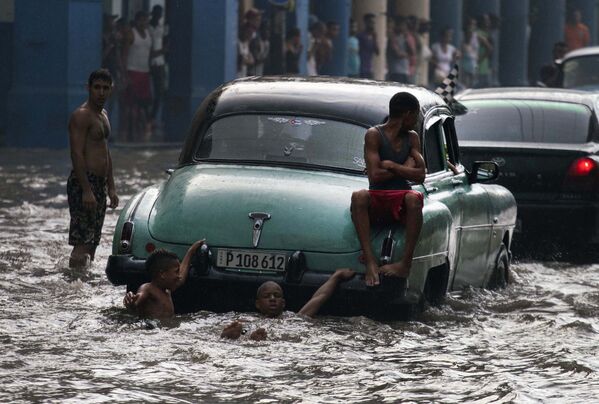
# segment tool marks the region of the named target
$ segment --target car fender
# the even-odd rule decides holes
[[[493,226],[493,237],[491,238],[490,253],[489,255],[490,259],[489,265],[490,267],[495,265],[494,259],[497,255],[503,241],[506,241],[505,245],[509,252],[510,250],[513,232],[516,224],[517,210],[517,205],[513,194],[506,188],[500,185],[494,184],[486,184],[487,193],[493,196],[489,200],[489,213]]]
[[[119,254],[119,241],[121,240],[123,225],[128,221],[133,222],[134,228],[132,237],[144,240],[150,240],[150,235],[148,229],[148,219],[150,211],[156,200],[156,199],[164,185],[164,182],[146,188],[133,196],[126,204],[120,213],[114,232],[112,254]],[[133,249],[132,253],[137,257],[148,255],[142,246],[137,243],[132,243]]]
[[[453,219],[450,210],[442,202],[426,200],[423,209],[423,224],[414,254],[414,258],[409,278],[409,287],[419,293],[423,292],[429,270],[444,264],[448,261],[450,231]],[[394,234],[394,245],[391,263],[402,259],[405,242],[405,225],[399,224]],[[384,239],[389,234],[389,225],[384,231],[380,231],[374,239],[372,245],[377,258],[382,248]]]

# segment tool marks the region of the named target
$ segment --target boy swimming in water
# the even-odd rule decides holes
[[[171,293],[186,282],[191,260],[195,251],[203,244],[205,240],[200,240],[193,244],[188,250],[182,262],[180,262],[176,254],[162,249],[153,252],[146,261],[146,269],[150,273],[152,280],[140,286],[137,293],[129,292],[125,295],[123,302],[127,308],[133,310],[142,317],[160,319],[168,318],[174,316],[174,308]]]
[[[269,318],[276,318],[282,314],[285,308],[285,302],[283,290],[278,283],[271,281],[267,281],[258,288],[256,296],[255,305],[258,311],[263,315]],[[323,305],[333,294],[339,283],[351,279],[356,273],[349,269],[338,269],[314,294],[310,300],[302,307],[298,314],[309,317],[313,317]],[[235,321],[225,327],[221,334],[222,338],[237,339],[244,333],[243,322],[239,321]],[[250,334],[249,338],[253,340],[264,340],[267,336],[266,331],[262,328],[258,328]]]

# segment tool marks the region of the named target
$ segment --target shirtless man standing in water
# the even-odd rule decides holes
[[[84,266],[94,258],[96,248],[99,243],[107,204],[106,197],[110,199],[109,207],[115,209],[119,202],[114,183],[111,157],[109,152],[107,140],[110,133],[110,125],[107,114],[103,107],[111,93],[113,84],[111,74],[105,69],[100,69],[91,73],[88,80],[88,99],[71,114],[68,125],[72,170],[67,183],[67,189],[70,217],[69,244],[73,246],[69,263],[70,268]]]

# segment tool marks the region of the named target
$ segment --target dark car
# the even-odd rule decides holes
[[[518,204],[518,229],[537,239],[566,246],[586,246],[599,243],[599,153],[598,96],[590,92],[562,89],[516,88],[469,90],[456,97],[467,107],[467,113],[456,118],[456,124],[463,160],[466,165],[478,160],[492,160],[501,167],[498,182],[513,192]]]
[[[163,247],[182,256],[193,242],[204,237],[207,245],[195,257],[193,271],[186,284],[174,294],[176,307],[222,310],[251,310],[257,286],[268,279],[279,282],[284,287],[289,309],[297,308],[339,267],[353,268],[360,275],[342,284],[331,306],[365,313],[369,309],[397,316],[396,304],[416,307],[424,301],[437,302],[449,291],[467,286],[502,286],[507,282],[511,240],[516,218],[516,203],[510,192],[497,184],[485,184],[497,176],[497,166],[490,162],[473,165],[469,175],[459,161],[452,114],[441,97],[423,88],[374,81],[325,78],[245,78],[223,85],[207,96],[196,113],[177,165],[169,178],[140,192],[123,208],[115,231],[113,249],[106,271],[111,282],[133,289],[148,278],[143,265],[150,251]],[[364,266],[360,261],[361,249],[350,215],[351,192],[368,187],[363,154],[365,129],[385,121],[391,96],[400,91],[407,91],[418,97],[421,107],[419,130],[428,171],[424,184],[413,187],[424,194],[423,225],[407,285],[397,279],[385,279],[379,288],[367,288],[363,279]],[[371,238],[374,250],[396,262],[403,252],[404,228],[374,227]],[[457,174],[451,170],[448,160],[457,166]]]

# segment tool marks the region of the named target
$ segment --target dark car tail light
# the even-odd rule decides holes
[[[123,227],[121,233],[121,237],[119,245],[119,253],[129,253],[131,249],[131,241],[133,233],[134,225],[132,221],[128,221],[123,224]]]
[[[288,263],[287,270],[285,276],[285,280],[289,283],[297,283],[301,282],[303,275],[306,270],[306,261],[304,253],[300,251],[296,251],[288,258]]]
[[[599,191],[599,164],[594,159],[587,157],[582,157],[572,162],[568,170],[563,187],[564,191],[575,192],[595,192]]]
[[[591,174],[593,170],[597,169],[597,163],[593,160],[589,158],[585,157],[576,160],[572,163],[569,169],[568,175],[574,177],[583,176],[587,176]]]
[[[212,255],[209,247],[207,244],[203,244],[200,248],[196,250],[192,258],[191,263],[191,269],[190,269],[192,276],[197,276],[204,275],[208,274],[210,267],[211,257]]]

